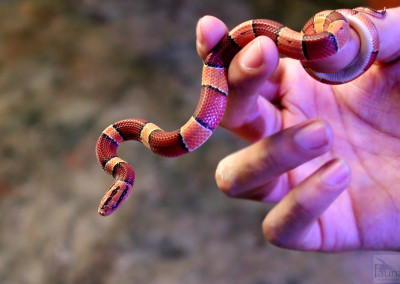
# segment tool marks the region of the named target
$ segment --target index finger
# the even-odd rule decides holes
[[[228,32],[228,28],[226,26],[222,21],[217,18],[210,16],[206,15],[200,19],[197,24],[196,31],[196,44],[197,52],[203,61],[211,51],[222,39]]]

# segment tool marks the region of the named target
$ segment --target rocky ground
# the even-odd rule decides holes
[[[122,0],[38,1],[0,1],[0,283],[36,284],[55,283],[239,283],[257,284],[372,283],[372,252],[352,252],[337,254],[308,253],[285,250],[274,247],[264,240],[259,224],[272,205],[228,199],[217,190],[214,180],[214,169],[221,158],[246,144],[219,128],[209,142],[194,153],[177,159],[164,159],[156,156],[137,143],[126,143],[120,147],[119,154],[136,168],[137,177],[133,194],[115,215],[105,218],[97,214],[98,203],[112,180],[97,164],[94,149],[97,137],[107,125],[123,118],[140,117],[156,122],[166,130],[174,130],[185,122],[194,110],[198,97],[201,73],[201,62],[195,51],[195,26],[198,18],[206,14],[216,15],[232,26],[255,17],[273,18],[298,30],[314,12],[326,9],[361,5],[361,1],[298,1],[248,1]]]

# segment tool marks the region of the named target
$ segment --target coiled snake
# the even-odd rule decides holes
[[[375,26],[365,14],[377,17],[383,17],[385,9],[379,11],[364,7],[354,9],[343,9],[332,11],[324,11],[317,14],[307,22],[300,33],[296,32],[281,24],[270,20],[258,19],[245,22],[232,29],[213,50],[204,61],[200,99],[197,107],[193,115],[186,124],[179,129],[171,132],[166,132],[153,123],[140,119],[125,119],[117,122],[107,127],[98,139],[96,149],[97,157],[100,164],[106,172],[114,177],[115,181],[104,196],[99,206],[99,214],[106,216],[114,212],[127,198],[131,191],[135,176],[133,168],[126,162],[117,156],[117,148],[123,141],[134,140],[141,142],[154,153],[168,157],[175,157],[191,152],[203,144],[212,134],[218,125],[225,111],[228,93],[227,70],[232,58],[245,46],[252,40],[258,36],[267,36],[274,40],[279,52],[285,56],[300,60],[306,71],[314,78],[322,83],[333,84],[340,84],[348,82],[356,78],[366,71],[376,59],[379,49],[379,38]],[[323,73],[317,72],[306,66],[308,61],[321,59],[338,53],[347,42],[350,36],[350,27],[354,28],[358,33],[361,43],[360,51],[357,56],[345,69],[335,73]]]

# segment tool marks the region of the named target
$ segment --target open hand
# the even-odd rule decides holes
[[[280,59],[275,44],[267,37],[258,37],[235,56],[229,68],[228,78],[230,87],[228,105],[221,125],[253,144],[248,147],[230,155],[219,163],[216,173],[217,186],[228,196],[277,203],[263,221],[263,231],[268,240],[278,246],[300,250],[339,251],[353,249],[400,249],[400,28],[400,8],[388,9],[383,19],[371,18],[379,32],[381,47],[376,63],[361,77],[347,84],[335,86],[325,85],[311,78],[304,70],[299,62],[288,58]],[[209,15],[200,19],[197,28],[197,48],[202,60],[227,32],[226,26],[219,20]],[[315,63],[316,69],[336,71],[348,64],[358,52],[359,40],[356,33],[352,31],[352,39],[339,54]]]

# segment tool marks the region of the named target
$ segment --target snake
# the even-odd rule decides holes
[[[301,32],[297,32],[280,23],[271,20],[261,19],[256,19],[243,22],[227,33],[214,49],[209,54],[203,62],[203,66],[200,99],[194,113],[182,127],[174,131],[166,132],[155,124],[146,120],[134,118],[117,121],[105,129],[97,140],[96,153],[98,161],[102,168],[115,179],[113,183],[101,200],[98,210],[100,215],[107,216],[113,213],[128,197],[134,184],[135,174],[133,167],[117,155],[117,149],[120,144],[129,140],[135,140],[140,142],[154,153],[167,157],[177,157],[193,151],[202,145],[212,134],[222,119],[226,107],[228,95],[228,83],[227,72],[230,62],[237,53],[254,39],[259,36],[266,36],[272,39],[281,55],[299,60],[307,73],[316,80],[322,83],[335,85],[346,83],[355,79],[365,72],[374,62],[378,55],[380,42],[376,27],[367,15],[375,17],[383,17],[387,9],[377,10],[365,7],[359,7],[354,9],[327,10],[318,13],[306,22]],[[308,66],[309,62],[322,59],[336,54],[341,51],[349,40],[351,27],[355,30],[360,38],[360,49],[353,61],[342,70],[335,73],[323,73],[315,71]]]

